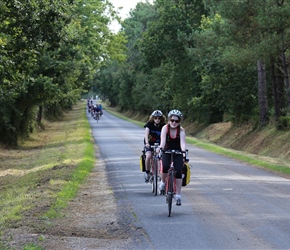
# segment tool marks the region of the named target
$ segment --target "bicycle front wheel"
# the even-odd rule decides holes
[[[155,157],[153,165],[154,170],[153,174],[154,172],[153,184],[152,182],[153,187],[153,191],[155,196],[157,196],[158,182],[158,167],[157,160]]]
[[[174,171],[170,171],[169,175],[168,184],[167,198],[168,208],[168,217],[172,216],[171,215],[172,206],[172,202],[174,191]]]

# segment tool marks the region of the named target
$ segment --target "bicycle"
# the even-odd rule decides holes
[[[94,117],[96,121],[97,119],[97,123],[99,121],[100,117],[100,112],[95,112],[95,117]]]
[[[168,217],[172,216],[171,215],[172,205],[172,200],[176,192],[176,180],[175,176],[176,172],[174,167],[174,163],[173,158],[175,154],[177,155],[181,155],[185,154],[186,155],[185,158],[186,160],[187,156],[188,150],[184,151],[172,150],[165,150],[167,151],[162,150],[162,153],[171,154],[171,162],[166,179],[165,186],[165,191],[162,191],[164,192],[159,194],[165,194],[166,196],[166,202],[168,205]]]
[[[152,185],[152,194],[153,192],[155,196],[157,195],[158,185],[158,180],[160,179],[159,175],[158,160],[158,155],[156,151],[159,145],[160,144],[156,143],[152,146],[151,147],[153,150],[151,157],[150,163],[151,167],[150,180],[149,180]]]

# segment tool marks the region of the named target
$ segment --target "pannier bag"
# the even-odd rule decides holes
[[[145,152],[143,149],[142,154],[140,157],[140,170],[143,172],[145,172],[146,168],[145,170],[145,159],[146,157]]]
[[[183,178],[182,179],[182,186],[187,186],[185,185],[189,184],[190,180],[190,167],[188,163],[186,161],[183,166],[182,173]]]

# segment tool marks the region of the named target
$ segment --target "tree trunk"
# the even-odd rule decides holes
[[[260,126],[263,127],[266,125],[267,125],[268,119],[268,109],[267,94],[266,81],[266,77],[265,64],[263,60],[259,60],[257,61],[258,77],[258,98],[259,102],[260,118]]]
[[[288,109],[287,113],[290,114],[290,92],[289,77],[288,72],[286,59],[285,55],[285,51],[284,36],[284,32],[281,33],[282,37],[282,62],[284,77],[285,86],[287,98],[287,105]]]
[[[39,108],[37,114],[37,124],[40,125],[41,124],[42,116],[42,112],[43,108],[42,105],[39,105]]]
[[[277,82],[277,78],[275,70],[275,63],[273,59],[271,59],[271,71],[272,87],[274,102],[274,110],[275,120],[277,121],[280,116],[280,109],[278,89]]]

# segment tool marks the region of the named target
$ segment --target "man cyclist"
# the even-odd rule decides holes
[[[150,116],[148,121],[147,122],[144,126],[145,130],[144,142],[146,158],[145,161],[146,174],[145,175],[145,182],[148,183],[150,178],[150,161],[153,148],[152,150],[151,146],[153,146],[155,142],[156,143],[160,144],[160,135],[162,127],[165,125],[165,118],[163,114],[160,110],[154,110]]]
[[[174,109],[168,113],[168,121],[167,125],[163,126],[161,133],[161,139],[160,146],[164,151],[169,150],[186,151],[186,138],[185,131],[180,125],[182,117],[182,113],[178,110]],[[175,197],[176,201],[176,205],[181,206],[181,198],[182,176],[182,170],[184,162],[184,156],[180,154],[176,154],[173,159],[174,163],[174,167],[176,171],[176,193]],[[159,186],[160,193],[165,190],[165,183],[168,171],[170,167],[171,161],[171,155],[163,153],[162,156],[162,167],[163,165],[161,177],[162,179]]]
[[[99,104],[100,112],[101,117],[103,114],[103,108],[101,104]]]
[[[94,113],[96,118],[96,114],[100,114],[99,115],[101,114],[101,110],[98,104],[94,107]]]

